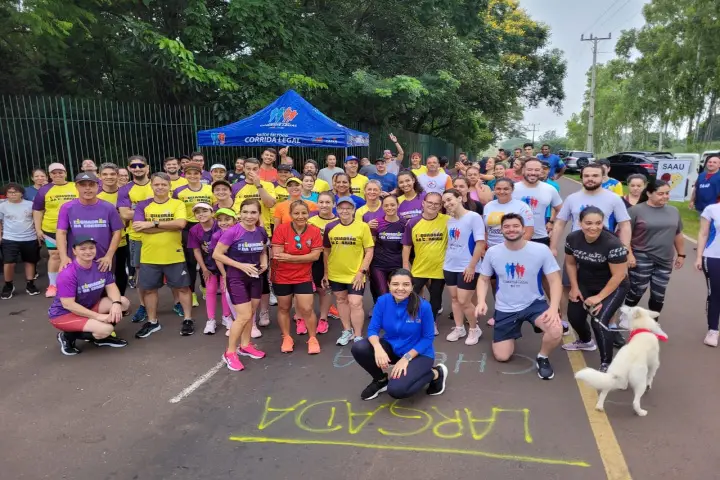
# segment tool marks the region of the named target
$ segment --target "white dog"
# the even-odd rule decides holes
[[[660,314],[640,307],[631,307],[623,306],[620,310],[622,314],[620,324],[621,328],[627,328],[622,324],[627,322],[631,331],[627,344],[619,350],[609,367],[606,373],[590,368],[585,368],[576,373],[575,378],[581,380],[600,391],[595,409],[599,411],[604,411],[604,402],[608,393],[614,390],[627,389],[628,385],[634,390],[633,408],[637,415],[646,416],[648,412],[640,407],[640,400],[646,389],[650,389],[660,364],[659,359],[659,340],[667,341],[668,337],[655,320]]]

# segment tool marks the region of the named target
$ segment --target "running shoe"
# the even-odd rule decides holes
[[[435,368],[438,373],[438,378],[431,381],[426,391],[427,395],[441,395],[445,390],[446,386],[446,382],[448,374],[448,369],[444,364],[440,363]]]
[[[216,322],[214,319],[210,319],[206,321],[206,325],[204,329],[203,333],[207,335],[212,335],[216,333]]]
[[[613,339],[613,347],[619,349],[626,345],[626,341],[625,339],[620,331],[614,331],[613,333],[612,331]]]
[[[139,323],[147,320],[147,313],[146,309],[144,305],[140,305],[131,320],[131,322],[135,323]]]
[[[6,283],[3,288],[1,293],[0,294],[0,299],[7,300],[7,299],[11,299],[15,291],[15,286],[11,283]]]
[[[192,295],[192,306],[195,307],[199,307],[199,303],[197,295],[194,292]]]
[[[329,329],[329,325],[327,320],[325,319],[321,319],[318,321],[317,332],[319,334],[323,334],[327,333]]]
[[[719,330],[709,330],[706,335],[704,340],[704,344],[713,347],[717,347],[718,345],[718,338],[720,334]]]
[[[134,277],[129,277],[128,280],[128,285],[131,289],[135,289],[137,286],[136,281]]]
[[[437,313],[439,315],[443,313],[444,309],[444,308],[445,307],[441,306]]]
[[[328,318],[334,320],[338,321],[340,320],[340,316],[338,311],[335,305],[331,305],[328,312]]]
[[[437,327],[437,323],[435,321],[434,326],[434,335],[437,336],[439,335],[439,331]]]
[[[37,269],[36,267],[36,271],[34,275],[33,280],[37,280],[39,277],[39,272],[38,274]]]
[[[294,342],[293,338],[289,335],[283,335],[282,338],[281,352],[284,353],[289,353],[293,352],[294,348]]]
[[[46,289],[45,296],[47,298],[54,298],[57,294],[57,287],[53,285],[51,285]]]
[[[221,322],[224,327],[229,330],[231,327],[233,322],[233,318],[230,316],[222,316]]]
[[[261,359],[266,356],[265,352],[258,349],[253,343],[249,343],[246,347],[240,347],[238,350],[238,354],[243,356],[247,356],[254,359]]]
[[[546,380],[551,380],[554,376],[554,372],[552,367],[547,357],[542,357],[538,356],[536,359],[536,365],[538,373],[539,378]]]
[[[596,351],[597,347],[596,343],[592,339],[588,342],[583,342],[579,340],[575,340],[574,342],[563,344],[562,348],[567,351],[579,351],[577,350],[586,351]]]
[[[117,338],[116,336],[111,335],[103,339],[93,341],[93,344],[99,347],[106,346],[116,348],[120,348],[128,346],[128,342],[122,339]]]
[[[378,380],[374,380],[362,391],[361,396],[362,400],[371,400],[375,398],[380,394],[387,391],[388,381],[387,375],[384,375],[382,379]]]
[[[465,345],[476,345],[479,341],[482,335],[482,331],[480,327],[476,326],[475,328],[468,328],[468,335],[465,341]]]
[[[154,323],[149,321],[145,322],[141,328],[135,335],[136,338],[145,338],[158,331],[162,328],[158,321]]]
[[[274,292],[271,291],[269,295],[269,305],[272,306],[276,306],[278,302],[277,303],[277,298],[274,293]]]
[[[609,363],[601,363],[599,370],[600,372],[605,373],[606,373],[610,365]]]
[[[26,284],[26,293],[30,296],[35,296],[39,294],[40,292],[33,282],[31,281]]]
[[[310,337],[307,342],[308,346],[308,354],[312,355],[317,354],[319,354],[321,351],[319,343],[316,337]]]
[[[260,338],[261,338],[263,334],[262,333],[258,328],[256,323],[253,323],[251,329],[251,338],[255,339]]]
[[[259,316],[258,325],[262,327],[266,327],[270,325],[270,321],[269,310],[264,310],[266,311],[260,311]]]
[[[61,352],[63,355],[72,356],[81,353],[81,351],[75,347],[74,342],[69,341],[66,337],[64,332],[58,332],[57,336],[57,340],[60,345]]]
[[[296,323],[296,331],[297,335],[304,335],[308,333],[307,327],[303,318],[297,318],[295,319]]]
[[[184,317],[184,310],[181,304],[179,302],[174,305],[173,310],[176,315],[180,317]]]
[[[193,320],[189,319],[185,319],[187,320],[183,320],[180,332],[181,337],[182,336],[189,336],[194,334],[194,324]]]
[[[361,336],[356,336],[353,338],[353,342],[356,343],[362,341],[364,338]]]
[[[240,360],[237,354],[233,352],[225,352],[222,357],[225,362],[228,369],[232,371],[240,371],[244,370],[244,366]]]
[[[201,284],[200,289],[202,295],[202,299],[205,300],[206,300],[206,287],[203,287]]]
[[[456,326],[452,328],[450,333],[446,336],[446,340],[450,342],[455,342],[462,338],[467,337],[467,332],[464,326]]]
[[[449,319],[454,321],[454,313],[452,312],[450,312],[448,316],[448,320]]]
[[[570,334],[570,328],[568,322],[564,321],[561,321],[563,332],[563,336],[566,336]]]
[[[353,332],[352,328],[347,330],[343,330],[341,335],[336,342],[336,345],[345,346],[353,339]]]
[[[494,317],[489,319],[488,319],[486,323],[489,326],[493,326],[495,325],[495,321]]]

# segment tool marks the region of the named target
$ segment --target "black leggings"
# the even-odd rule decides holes
[[[427,284],[430,295],[430,303],[434,320],[436,320],[437,314],[442,307],[442,297],[445,284],[444,279],[437,279],[419,278],[415,277],[413,280],[413,289],[416,294],[421,295],[424,288]]]
[[[706,306],[708,329],[713,330],[718,330],[718,325],[720,321],[720,258],[703,257],[702,264],[702,268],[706,278],[707,288],[707,297]]]
[[[117,248],[115,255],[114,273],[117,286],[122,296],[124,296],[128,285],[128,274],[126,268],[129,255],[129,247],[126,245]]]
[[[376,302],[379,297],[388,292],[388,276],[396,269],[382,269],[375,267],[371,264],[369,271],[369,277],[370,291],[374,302]]]
[[[575,302],[571,301],[568,304],[567,314],[569,322],[577,333],[580,341],[586,343],[592,341],[592,336],[591,332],[594,332],[601,359],[601,363],[611,363],[613,356],[613,350],[614,332],[609,330],[598,324],[595,320],[591,319],[588,326],[588,314],[582,301]],[[603,300],[601,309],[596,318],[607,328],[616,311],[623,305],[628,289],[628,284],[621,284],[616,290]],[[580,287],[583,298],[587,298],[597,294],[599,291],[590,291]]]

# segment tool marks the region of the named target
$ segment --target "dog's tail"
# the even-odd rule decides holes
[[[621,388],[620,378],[614,375],[608,373],[604,373],[591,368],[584,368],[576,373],[575,378],[581,380],[582,380],[597,390],[613,390]]]

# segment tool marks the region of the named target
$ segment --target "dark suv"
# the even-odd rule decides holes
[[[649,178],[656,176],[658,163],[661,158],[673,158],[672,154],[668,154],[664,152],[621,152],[606,158],[610,163],[610,176],[622,182],[626,181],[627,177],[633,174],[642,174]]]

